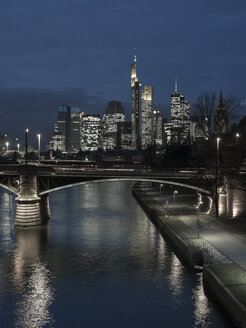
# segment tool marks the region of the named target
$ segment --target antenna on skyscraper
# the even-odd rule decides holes
[[[178,93],[178,80],[176,76],[175,81],[175,93]]]
[[[134,63],[136,63],[136,47],[134,50]]]

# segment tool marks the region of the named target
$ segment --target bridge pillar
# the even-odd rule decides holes
[[[40,198],[37,193],[37,175],[30,175],[20,175],[19,195],[16,199],[17,203],[16,216],[15,225],[17,226],[26,227],[40,225],[45,221],[42,208],[43,202],[47,202],[47,200]]]
[[[50,194],[46,194],[41,196],[41,212],[43,220],[44,221],[48,221],[46,220],[50,219],[51,214],[50,211],[49,201],[49,197],[48,195]]]

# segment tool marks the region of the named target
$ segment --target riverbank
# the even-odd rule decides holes
[[[191,219],[192,215],[189,216],[189,220],[184,221],[184,217],[180,217],[179,213],[175,213],[175,208],[173,208],[172,215],[163,205],[165,201],[164,197],[153,197],[150,191],[153,191],[149,185],[138,183],[134,185],[132,192],[135,197],[157,226],[161,232],[167,237],[179,254],[191,268],[196,269],[203,270],[203,277],[204,287],[210,291],[210,292],[229,316],[236,326],[246,328],[246,271],[236,263],[230,252],[229,254],[223,253],[211,244],[212,237],[206,238],[206,233],[200,234],[194,219]],[[213,226],[213,233],[218,235],[221,231],[216,231],[216,227]],[[228,225],[226,234],[230,234],[230,229]],[[225,243],[226,239],[221,242]]]

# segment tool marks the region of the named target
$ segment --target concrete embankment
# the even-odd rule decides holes
[[[144,191],[144,188],[138,183],[133,186],[132,193],[139,203],[150,216],[155,223],[159,228],[162,233],[171,241],[174,247],[186,262],[194,269],[203,266],[203,260],[201,244],[202,240],[197,240],[197,232],[193,230],[184,223],[174,216],[170,217],[166,217],[161,204],[156,201]]]
[[[232,320],[237,327],[246,328],[246,272],[241,268],[237,265],[232,263],[228,264],[218,263],[220,264],[215,264],[205,265],[203,271],[203,279],[204,285],[214,297],[221,306],[226,312]]]
[[[197,232],[187,225],[176,216],[167,217],[162,204],[155,200],[146,192],[146,188],[141,183],[136,183],[133,188],[132,193],[146,212],[152,219],[159,229],[169,240],[182,258],[193,268],[203,268],[203,278],[204,286],[214,297],[231,319],[237,327],[246,328],[246,271],[221,254],[205,241],[201,238],[197,239]]]

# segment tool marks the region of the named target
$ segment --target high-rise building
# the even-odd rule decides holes
[[[159,110],[154,110],[153,113],[153,132],[154,144],[160,146],[165,146],[166,142],[166,134],[164,130],[164,123],[168,122],[167,121],[167,119],[163,117],[163,115],[161,111]]]
[[[132,145],[133,149],[137,150],[141,149],[141,128],[142,130],[141,121],[141,82],[138,81],[136,70],[136,52],[135,50],[134,58],[134,62],[131,66],[131,98],[132,120]]]
[[[188,144],[190,141],[190,101],[185,100],[184,96],[178,92],[177,83],[177,79],[175,79],[175,92],[171,96],[171,118],[170,123],[165,124],[165,129],[168,137],[167,142],[169,143],[173,143]],[[170,129],[170,131],[166,130]]]
[[[58,111],[58,119],[57,123],[58,127],[58,131],[65,137],[65,151],[68,152],[75,152],[79,150],[80,148],[80,130],[79,126],[80,108],[75,106],[61,105],[63,106],[59,106]]]
[[[153,86],[146,86],[142,89],[141,83],[138,79],[136,71],[136,52],[135,50],[134,58],[134,62],[131,66],[131,98],[132,120],[132,147],[136,150],[145,149],[153,143],[153,95]]]
[[[59,131],[58,124],[56,123],[54,128],[54,132],[50,134],[50,141],[48,147],[48,148],[53,150],[55,151],[59,150],[63,152],[65,151],[65,136]]]
[[[121,122],[117,123],[117,149],[122,150],[131,150],[132,148],[132,126],[131,122]]]
[[[112,150],[116,149],[117,143],[117,123],[121,122],[125,122],[125,110],[121,102],[117,101],[110,101],[107,108],[102,120],[101,134],[102,144],[102,149],[105,150]]]
[[[146,149],[151,145],[153,144],[153,87],[151,86],[144,86],[144,87],[141,91],[141,147],[142,149]]]
[[[90,114],[86,114],[81,116],[80,126],[81,136],[81,150],[84,151],[97,151],[98,149],[99,144],[100,126],[100,115]]]
[[[220,95],[219,104],[216,110],[214,120],[214,133],[217,134],[224,134],[228,133],[228,126],[229,122],[228,121],[228,115],[227,110],[224,104],[223,99],[222,92],[221,90]]]

